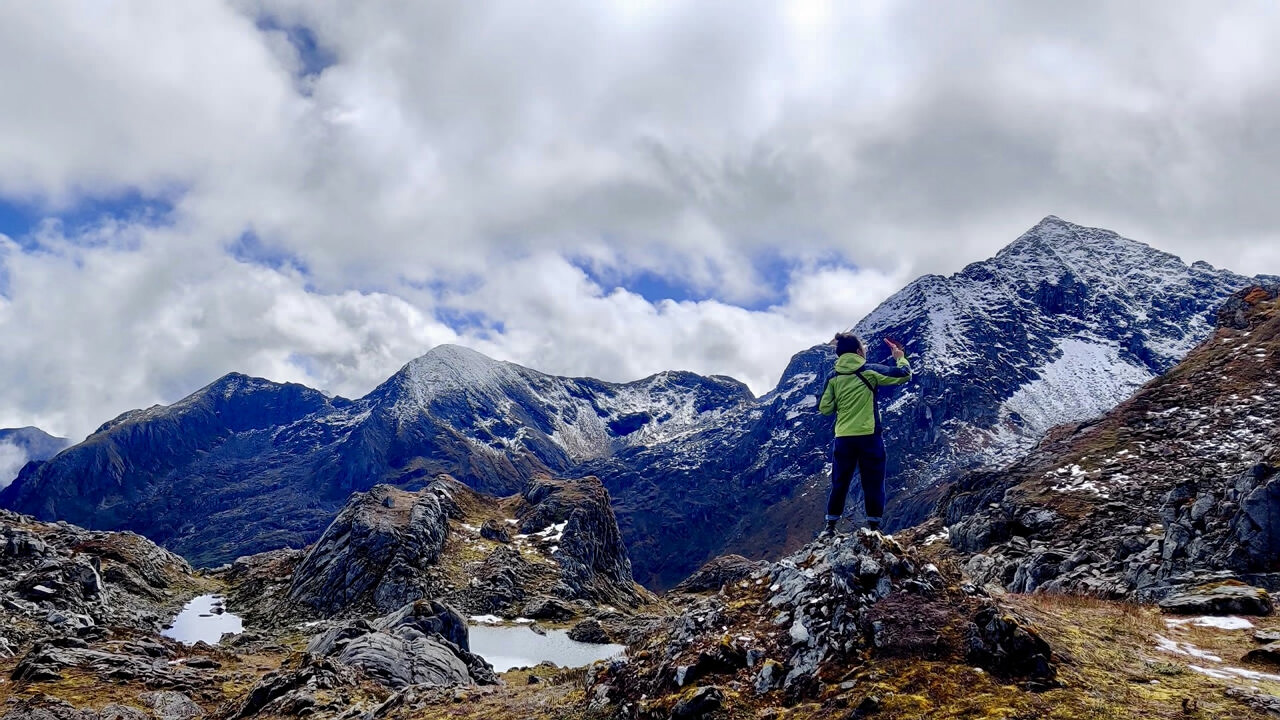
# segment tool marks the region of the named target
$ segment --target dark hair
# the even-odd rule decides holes
[[[836,352],[838,356],[848,353],[859,353],[863,348],[863,344],[860,338],[855,334],[851,332],[842,332],[835,335],[836,345]]]

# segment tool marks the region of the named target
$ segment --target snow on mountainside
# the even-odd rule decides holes
[[[951,478],[970,467],[1013,460],[1056,424],[1096,417],[1175,364],[1185,352],[1210,334],[1212,313],[1235,290],[1249,283],[1246,277],[1201,263],[1188,266],[1175,257],[1105,230],[1081,227],[1050,215],[990,260],[971,264],[951,277],[923,276],[888,299],[854,328],[867,342],[873,361],[887,361],[886,336],[905,343],[915,371],[913,383],[880,391],[889,458],[890,524],[898,528],[927,518]],[[831,421],[812,411],[835,356],[828,346],[819,346],[795,355],[776,390],[724,417],[717,426],[666,446],[609,459],[590,468],[606,479],[622,508],[619,514],[632,542],[637,578],[658,587],[679,579],[698,558],[672,555],[655,535],[680,536],[713,547],[751,557],[773,556],[810,538],[826,495]],[[850,512],[860,511],[856,486]],[[699,470],[690,471],[688,458],[694,458]]]
[[[564,450],[573,463],[610,454],[621,447],[659,443],[673,439],[702,423],[714,420],[727,405],[751,399],[750,391],[739,381],[723,377],[701,378],[691,373],[665,372],[632,383],[616,384],[594,380],[554,377],[511,363],[496,361],[466,347],[444,344],[412,362],[372,395],[390,399],[391,412],[402,421],[412,422],[425,413],[450,417],[475,450],[492,453],[508,451],[535,429],[509,430],[507,418],[516,415]],[[479,417],[469,412],[483,405],[495,413]]]
[[[796,353],[773,391],[757,399],[736,379],[671,371],[626,384],[550,376],[455,346],[441,346],[410,363],[363,399],[328,398],[308,388],[231,375],[171,406],[127,413],[45,464],[30,467],[0,497],[1,505],[94,528],[136,530],[204,565],[225,562],[237,555],[314,541],[350,493],[384,483],[415,490],[444,472],[485,493],[517,493],[535,473],[600,477],[612,495],[638,580],[652,587],[671,586],[716,553],[776,556],[811,536],[826,492],[831,421],[814,410],[834,357],[829,345]],[[926,517],[955,473],[995,458],[1011,457],[1055,424],[1104,412],[1150,378],[1167,369],[1210,331],[1209,315],[1248,278],[1201,263],[1187,266],[1175,257],[1111,233],[1048,217],[998,254],[949,277],[927,275],[906,286],[857,325],[877,361],[885,360],[884,336],[904,342],[917,372],[912,384],[882,391],[891,487],[890,522],[899,526]]]

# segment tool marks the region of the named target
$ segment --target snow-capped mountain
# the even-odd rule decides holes
[[[733,379],[670,371],[625,384],[551,376],[492,359],[465,348],[445,345],[412,362],[360,401],[329,397],[304,386],[230,374],[174,404],[129,412],[103,425],[86,440],[42,464],[30,466],[0,496],[0,505],[96,528],[120,528],[138,531],[204,565],[225,562],[245,553],[312,542],[350,495],[384,481],[415,490],[445,472],[486,493],[518,493],[535,472],[563,472],[588,460],[644,444],[661,444],[714,420],[722,411],[754,400],[747,386]]]
[[[626,384],[550,376],[454,346],[437,347],[358,401],[330,397],[301,386],[231,374],[172,406],[129,412],[46,463],[29,467],[0,497],[3,506],[96,528],[136,530],[202,564],[221,563],[241,554],[314,541],[350,493],[384,482],[415,490],[444,472],[485,493],[511,494],[537,472],[599,476],[613,497],[638,580],[653,587],[670,586],[715,554],[776,555],[811,535],[825,497],[831,421],[815,412],[816,398],[835,359],[831,347],[821,345],[794,355],[775,390],[757,399],[737,380],[671,371]],[[1177,258],[1104,230],[1084,228],[1050,216],[991,259],[949,277],[923,276],[890,298],[857,326],[878,362],[885,336],[904,342],[916,368],[915,381],[882,397],[890,460],[891,522],[899,526],[927,515],[956,471],[1015,454],[1055,424],[1099,414],[1175,363],[1210,332],[1210,316],[1222,301],[1249,279],[1205,264],[1185,265]]]
[[[911,384],[882,390],[891,497],[887,514],[892,527],[903,527],[928,517],[950,480],[964,469],[1012,460],[1055,425],[1089,418],[1106,411],[1175,363],[1211,332],[1214,311],[1232,292],[1250,283],[1249,278],[1199,262],[1189,266],[1173,256],[1104,230],[1078,226],[1049,216],[991,259],[973,264],[951,277],[923,276],[890,298],[855,326],[877,360],[888,360],[886,337],[905,343],[916,373]],[[831,421],[813,411],[835,357],[825,344],[795,355],[774,391],[723,416],[705,431],[587,464],[583,471],[601,475],[614,496],[639,580],[653,586],[668,586],[695,568],[703,547],[755,557],[773,556],[813,536],[827,494]],[[672,553],[673,542],[687,542],[695,549]]]

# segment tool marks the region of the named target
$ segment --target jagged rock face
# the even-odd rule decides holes
[[[427,569],[436,563],[444,546],[449,527],[448,520],[439,498],[432,492],[409,494],[381,484],[366,493],[356,493],[308,553],[295,572],[289,592],[289,598],[326,615],[368,608],[388,612],[427,595],[431,589],[423,584]]]
[[[552,554],[562,570],[562,582],[567,588],[564,597],[633,606],[637,600],[631,564],[607,491],[597,478],[591,477],[568,481],[558,481],[545,476],[536,478],[522,496],[527,508],[519,514],[521,532],[525,534],[537,533],[549,527],[559,527],[558,549]]]
[[[420,492],[411,493],[380,484],[366,493],[356,493],[317,542],[300,561],[280,551],[237,560],[227,571],[227,579],[238,586],[249,584],[266,599],[257,605],[272,608],[271,588],[279,586],[282,574],[288,574],[287,601],[323,616],[391,611],[419,599],[440,599],[471,614],[518,614],[527,604],[554,600],[571,616],[597,603],[632,608],[644,600],[631,575],[630,563],[606,492],[597,478],[562,480],[537,475],[523,494],[498,499],[474,491],[445,475]],[[504,529],[505,539],[487,538],[484,527]]]
[[[997,582],[1015,591],[1060,590],[1156,600],[1179,588],[1234,577],[1275,590],[1280,587],[1280,426],[1273,421],[1280,413],[1280,289],[1279,283],[1240,291],[1224,308],[1219,329],[1183,362],[1098,421],[1057,433],[1025,458],[1002,471],[976,474],[962,480],[944,506],[952,547],[973,555],[967,568],[977,579]]]
[[[550,376],[446,345],[413,362],[363,399],[350,401],[297,387],[232,375],[172,406],[128,413],[45,465],[30,468],[0,496],[0,505],[98,527],[137,530],[204,566],[231,561],[237,555],[314,542],[349,494],[383,482],[414,491],[444,472],[483,492],[516,493],[536,474],[601,477],[612,496],[637,575],[647,586],[668,587],[723,550],[774,557],[810,537],[827,481],[831,421],[815,413],[816,398],[834,358],[825,344],[795,355],[774,391],[758,399],[733,379],[670,372],[625,385]],[[926,275],[895,295],[856,326],[879,361],[884,336],[904,341],[918,372],[912,384],[883,394],[891,477],[890,525],[900,526],[926,516],[954,474],[982,460],[1022,450],[1055,423],[1084,419],[1107,409],[1172,364],[1209,332],[1211,311],[1247,279],[1203,264],[1184,266],[1177,258],[1101,230],[1079,227],[1051,216],[997,255],[948,278]]]
[[[28,640],[49,635],[68,634],[92,637],[106,626],[156,631],[183,594],[195,589],[197,582],[185,560],[132,533],[91,532],[63,523],[51,524],[6,511],[0,511],[0,641],[15,647]]]

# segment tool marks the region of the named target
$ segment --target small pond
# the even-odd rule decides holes
[[[223,596],[211,594],[198,596],[186,604],[169,628],[162,631],[162,635],[189,645],[202,641],[211,645],[216,645],[224,633],[243,633],[243,624],[241,618],[225,610]]]
[[[473,625],[469,627],[471,652],[481,656],[492,665],[497,672],[504,672],[515,667],[532,666],[549,661],[561,667],[578,667],[619,656],[625,651],[625,646],[616,644],[595,644],[578,642],[569,638],[566,630],[548,630],[545,635],[537,634],[526,625],[506,626]]]

